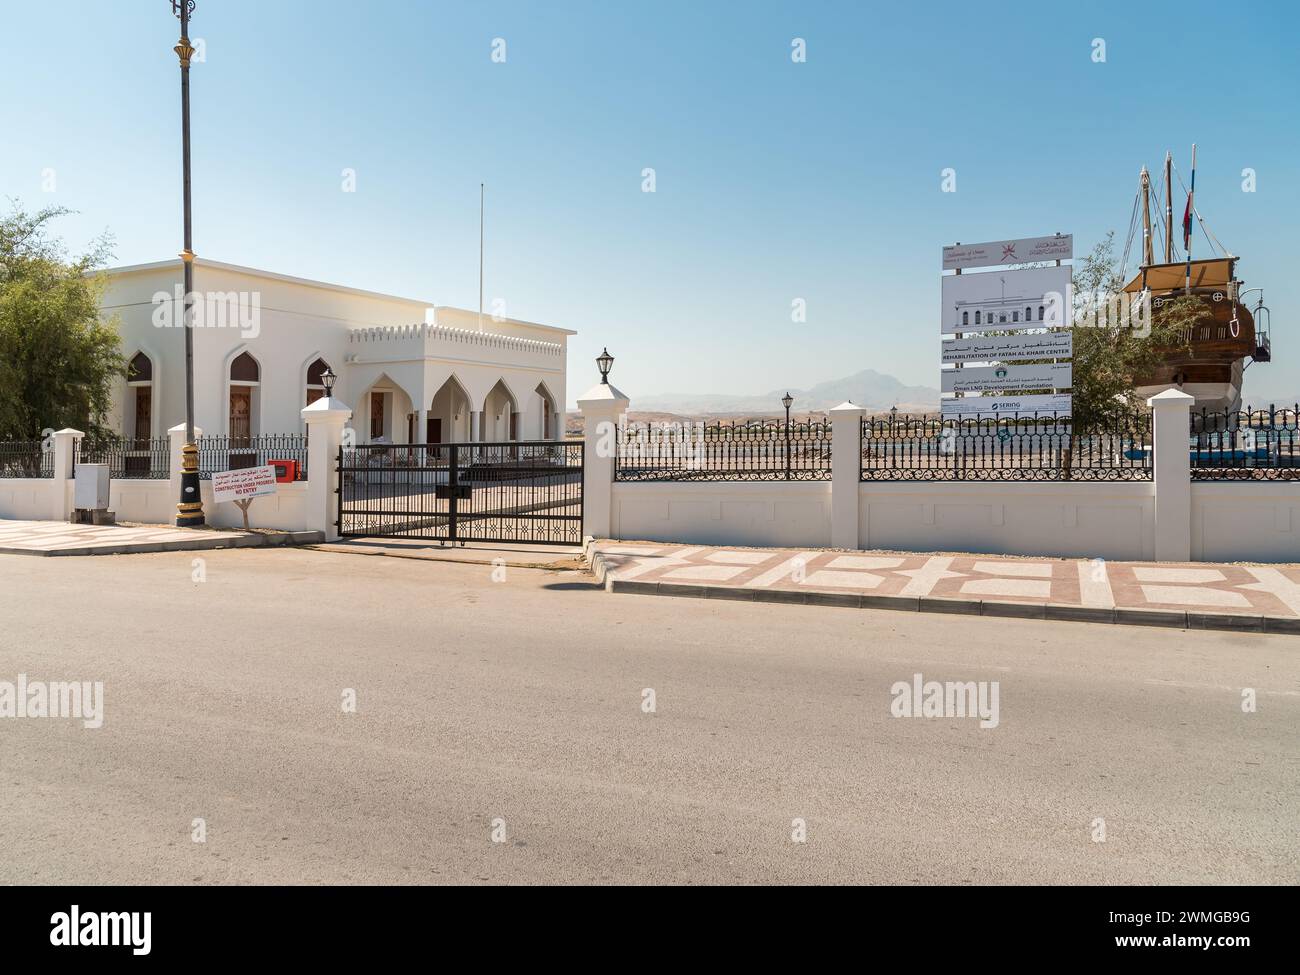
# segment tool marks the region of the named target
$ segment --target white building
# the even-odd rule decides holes
[[[357,442],[444,442],[563,439],[566,384],[566,346],[571,330],[509,319],[496,319],[470,311],[199,259],[194,266],[195,322],[193,333],[195,423],[206,434],[242,437],[303,432],[300,410],[324,392],[319,378],[327,365],[337,376],[335,395],[352,405]],[[180,299],[183,265],[177,260],[112,269],[102,307],[105,315],[118,315],[124,353],[134,367],[116,390],[112,426],[129,438],[160,438],[185,419],[184,340]]]

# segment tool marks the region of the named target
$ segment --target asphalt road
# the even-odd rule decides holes
[[[1300,878],[1300,638],[604,594],[576,573],[515,569],[494,583],[490,567],[288,550],[203,552],[207,581],[192,582],[194,554],[80,558],[0,557],[0,680],[103,680],[105,723],[96,731],[66,719],[0,718],[0,883],[876,882],[881,883],[1296,883]],[[890,687],[920,671],[926,679],[999,682],[999,725],[983,730],[975,718],[893,718]],[[1242,713],[1242,688],[1255,689],[1257,711]],[[792,842],[794,819],[806,822],[806,842]],[[356,690],[356,713],[342,709],[346,688]],[[191,839],[197,818],[205,820],[206,843]],[[654,713],[643,711],[644,689],[654,689]]]

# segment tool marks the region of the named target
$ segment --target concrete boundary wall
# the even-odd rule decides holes
[[[1154,419],[1152,479],[1144,481],[860,481],[860,423],[864,410],[847,402],[830,411],[832,430],[832,475],[825,481],[615,481],[610,432],[630,405],[626,396],[604,383],[581,398],[587,457],[584,504],[584,534],[599,538],[745,547],[829,548],[1066,557],[1134,561],[1221,561],[1300,562],[1300,481],[1191,481],[1188,429],[1191,397],[1172,389],[1148,400]]]

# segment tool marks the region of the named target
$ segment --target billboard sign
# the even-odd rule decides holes
[[[947,270],[1029,263],[1051,260],[1072,260],[1072,234],[988,242],[970,245],[953,245],[943,247],[942,269]]]
[[[1070,363],[1051,363],[1031,365],[994,365],[941,371],[942,392],[993,392],[1039,389],[1057,390],[1069,388],[1072,384],[1072,367]]]
[[[1071,303],[1071,268],[1067,266],[1049,267],[942,276],[941,281],[942,298],[941,329],[942,334],[988,331],[1014,331],[1035,328],[1068,326]]]
[[[960,339],[947,339],[942,342],[942,362],[946,364],[972,362],[1010,362],[1043,359],[1067,359],[1072,357],[1072,331],[1059,331],[1047,333],[964,337]]]
[[[972,396],[961,398],[941,398],[941,412],[945,415],[993,416],[1022,414],[1049,413],[1068,415],[1071,409],[1071,398],[1069,394],[1035,395]]]

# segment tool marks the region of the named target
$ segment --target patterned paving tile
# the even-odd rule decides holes
[[[178,542],[193,541],[193,532],[159,526],[140,527],[79,525],[51,522],[0,521],[0,546],[28,551],[56,551],[75,548],[110,548],[133,543]],[[209,531],[204,533],[204,539],[233,539],[241,537],[242,533]]]
[[[966,555],[850,554],[823,551],[749,550],[702,546],[676,547],[598,546],[598,551],[615,553],[608,557],[614,579],[687,580],[708,585],[806,592],[810,590],[928,597],[983,598],[1041,604],[1045,602],[1103,608],[1124,607],[1222,612],[1300,618],[1300,565],[1257,566],[1235,565],[1176,565],[1069,559],[1039,560]]]

